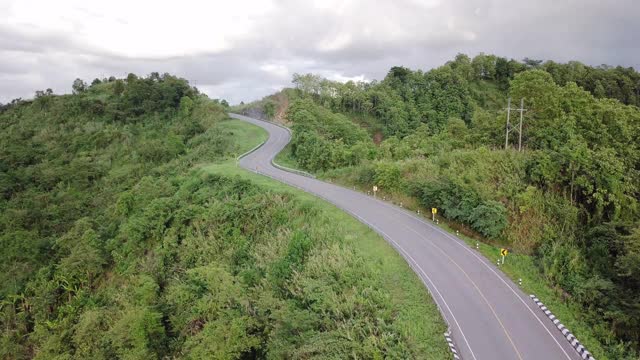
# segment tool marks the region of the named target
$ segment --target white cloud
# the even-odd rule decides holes
[[[0,101],[5,102],[16,97],[29,97],[37,90],[50,87],[59,92],[67,92],[76,76],[89,81],[93,78],[134,72],[143,75],[153,71],[173,73],[191,80],[211,96],[225,98],[233,102],[246,101],[266,95],[275,88],[290,85],[290,74],[313,72],[341,81],[382,78],[391,66],[399,65],[424,69],[439,65],[462,51],[473,55],[481,51],[520,59],[526,57],[564,61],[575,59],[592,64],[608,63],[616,65],[637,66],[640,53],[635,35],[640,32],[640,25],[634,17],[640,12],[640,2],[633,0],[617,0],[614,5],[594,0],[582,0],[577,7],[575,0],[508,1],[504,0],[393,0],[373,2],[362,0],[237,0],[222,2],[187,0],[176,2],[141,0],[115,0],[105,1],[83,0],[0,0]]]
[[[345,83],[349,81],[357,82],[368,81],[367,77],[363,74],[358,75],[354,76],[346,76],[342,74],[333,72],[331,73],[325,73],[323,74],[327,79],[340,82]]]
[[[283,78],[289,78],[290,74],[286,66],[279,64],[264,64],[260,66],[260,70],[261,70],[267,73]]]
[[[334,51],[341,50],[348,47],[352,42],[352,36],[347,33],[340,33],[333,37],[328,39],[322,39],[318,45],[318,49],[321,51]]]
[[[258,1],[236,0],[227,3],[223,6],[216,2],[185,0],[177,2],[116,0],[104,1],[63,0],[57,1],[21,0],[11,3],[10,11],[3,15],[3,23],[14,29],[33,35],[52,33],[64,34],[77,44],[115,55],[134,58],[139,57],[158,58],[191,55],[203,53],[218,53],[231,49],[236,41],[251,31],[257,31],[253,27],[255,17],[268,13],[273,7],[272,2],[264,0]]]

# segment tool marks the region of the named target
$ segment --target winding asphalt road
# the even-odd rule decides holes
[[[427,287],[449,326],[459,354],[466,360],[526,359],[539,360],[566,359],[581,359],[578,354],[552,323],[522,291],[489,261],[462,241],[410,212],[362,193],[282,170],[272,165],[272,159],[291,140],[288,130],[273,124],[239,115],[231,114],[234,118],[254,124],[267,130],[270,136],[266,143],[256,151],[241,159],[239,164],[248,170],[255,171],[303,190],[331,202],[370,227],[384,237],[406,260]]]

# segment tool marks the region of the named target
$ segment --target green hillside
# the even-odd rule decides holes
[[[442,334],[447,328],[420,280],[384,240],[351,217],[329,205],[235,166],[235,157],[265,140],[268,134],[258,127],[227,118],[224,105],[207,98],[182,79],[154,73],[147,77],[95,81],[90,87],[77,80],[72,95],[55,96],[49,91],[39,92],[33,101],[14,101],[0,111],[0,329],[0,359],[147,359],[362,358],[448,358],[449,352]]]
[[[393,66],[382,81],[337,83],[311,74],[293,76],[297,93],[286,114],[294,132],[291,145],[282,156],[287,162],[324,177],[367,190],[377,184],[382,195],[424,212],[435,207],[451,229],[457,229],[467,236],[500,247],[507,247],[522,256],[522,266],[510,274],[516,277],[527,277],[544,286],[548,300],[567,310],[564,315],[578,328],[575,332],[597,357],[613,359],[632,358],[640,346],[640,136],[640,74],[632,69],[604,66],[592,67],[576,62],[564,64],[526,59],[522,62],[483,54],[472,59],[462,54],[443,66],[426,72]],[[512,109],[517,109],[524,98],[522,151],[518,151],[518,132],[511,132],[508,150],[504,150],[507,97],[512,97]],[[517,123],[520,113],[512,110],[511,119]]]

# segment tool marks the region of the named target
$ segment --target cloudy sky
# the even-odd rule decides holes
[[[228,99],[232,103],[256,99],[289,85],[293,73],[314,72],[336,80],[382,78],[391,66],[402,65],[417,69],[428,69],[439,65],[461,52],[472,55],[483,52],[521,59],[525,57],[560,61],[579,60],[592,65],[606,64],[640,67],[640,0],[391,0],[387,1],[333,0],[296,1],[292,0],[162,1],[113,0],[106,1],[74,0],[41,1],[31,0],[0,0],[0,103],[17,97],[30,98],[36,90],[51,88],[57,93],[70,92],[72,80],[79,76],[87,81],[112,75],[122,77],[127,73],[147,74],[153,71],[173,73],[188,79],[211,97]]]

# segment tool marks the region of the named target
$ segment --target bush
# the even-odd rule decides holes
[[[434,207],[438,208],[443,216],[455,220],[468,224],[476,231],[489,238],[495,238],[499,237],[508,224],[507,215],[507,210],[501,203],[491,200],[483,200],[474,190],[467,186],[460,185],[447,179],[442,179],[414,186],[414,192],[424,207]]]
[[[395,191],[400,189],[403,181],[401,172],[399,164],[388,162],[379,162],[375,164],[374,173],[374,184],[382,189],[380,190]]]
[[[485,202],[473,209],[468,219],[473,228],[488,238],[496,238],[500,235],[507,225],[507,210],[501,203],[490,200]]]

